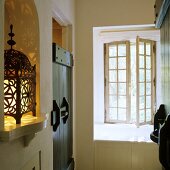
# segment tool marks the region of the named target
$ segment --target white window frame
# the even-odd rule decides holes
[[[154,25],[150,25],[142,25],[120,26],[98,27],[93,27],[93,121],[94,125],[100,124],[104,125],[104,119],[105,119],[104,115],[105,111],[104,104],[104,48],[103,48],[105,43],[107,43],[115,41],[121,41],[125,39],[130,41],[134,40],[135,41],[137,35],[141,37],[141,38],[150,39],[156,41],[156,54],[157,52],[156,58],[157,62],[156,63],[156,75],[158,75],[156,79],[156,86],[157,90],[156,97],[156,109],[158,109],[160,104],[162,103],[161,88],[161,62],[160,49],[161,51],[160,44],[160,30],[156,29]],[[96,133],[95,129],[93,133]]]
[[[130,123],[131,117],[131,94],[130,90],[131,80],[130,59],[130,41],[113,41],[115,42],[107,43],[105,44],[104,49],[104,83],[105,91],[104,89],[105,95],[105,123]],[[150,40],[146,39],[142,39],[138,37],[137,36],[136,43],[136,122],[137,126],[142,125],[147,123],[151,124],[153,121],[153,117],[155,112],[156,98],[156,73],[156,61],[155,57],[156,53],[155,47],[156,45],[155,41]],[[109,46],[115,45],[117,48],[117,52],[118,50],[118,45],[120,44],[126,44],[126,119],[125,121],[121,120],[118,120],[118,111],[117,114],[117,119],[113,120],[109,118],[109,108],[111,108],[109,105],[109,98],[110,94],[109,93],[109,60]],[[151,96],[151,121],[146,121],[146,70],[146,49],[144,44],[144,58],[145,58],[144,63],[145,81],[144,79],[145,88],[145,92],[144,96],[145,100],[145,104],[144,113],[145,113],[144,118],[145,118],[143,122],[141,124],[140,121],[139,109],[140,111],[139,104],[139,96],[140,98],[139,91],[139,42],[150,43],[151,45]],[[119,97],[118,88],[118,84],[120,83],[118,79],[118,71],[117,72],[117,100],[117,109],[119,108],[118,103],[118,95]],[[117,69],[114,70],[118,70],[118,55],[118,53],[116,57],[117,61]]]
[[[105,78],[105,123],[118,123],[122,122],[126,123],[129,122],[130,118],[130,98],[129,94],[130,82],[130,66],[129,68],[130,62],[130,42],[128,41],[115,41],[117,42],[113,42],[105,44],[105,59],[104,63],[105,67],[105,74],[104,72]],[[112,83],[116,83],[117,85],[117,94],[113,95],[116,96],[117,96],[117,107],[113,107],[118,109],[119,108],[121,109],[118,102],[119,101],[118,98],[120,96],[126,96],[126,119],[125,121],[121,120],[118,120],[118,111],[117,114],[117,119],[113,120],[112,121],[109,117],[109,108],[112,108],[110,107],[109,106],[109,96],[110,98],[109,89],[109,84]],[[113,45],[116,46],[117,50],[117,56],[115,56],[117,65],[116,69],[113,69],[116,71],[117,77],[117,81],[115,82],[109,82],[109,70],[112,70],[110,69],[109,68],[109,58],[112,58],[110,57],[109,56],[109,47]],[[126,45],[126,56],[122,56],[125,57],[126,57],[126,69],[119,69],[118,66],[118,60],[119,56],[118,53],[118,49],[119,45],[121,45],[124,44]],[[118,80],[118,71],[120,70],[126,70],[126,82],[122,82]],[[126,95],[119,95],[118,88],[119,87],[119,83],[126,83]],[[123,107],[121,108],[123,109],[125,108]]]
[[[137,36],[136,41],[136,76],[136,86],[137,90],[136,94],[136,111],[137,123],[136,121],[137,126],[145,124],[152,124],[153,122],[154,115],[156,111],[156,42],[148,39],[144,39]],[[145,78],[144,82],[145,86],[145,105],[144,110],[145,114],[144,118],[145,117],[144,121],[140,123],[140,116],[139,111],[140,113],[139,100],[140,96],[139,91],[139,56],[140,56],[139,51],[139,43],[142,42],[145,44],[144,47],[144,64]],[[151,121],[147,121],[146,118],[146,95],[147,97],[146,90],[146,62],[146,43],[149,43],[151,46],[151,66]]]

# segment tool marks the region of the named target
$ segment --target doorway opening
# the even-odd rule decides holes
[[[52,22],[52,30],[53,28],[52,33],[52,39],[53,43],[55,43],[62,47],[62,36],[63,38],[62,33],[63,28],[53,17]]]

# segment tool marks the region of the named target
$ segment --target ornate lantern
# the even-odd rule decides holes
[[[16,35],[12,32],[13,26],[12,24],[10,27],[11,32],[8,34],[11,38],[9,39],[7,43],[12,47],[9,49],[4,51],[4,113],[5,115],[14,117],[16,121],[16,124],[20,124],[22,115],[26,113],[31,113],[34,117],[36,113],[36,74],[35,65],[31,67],[31,64],[29,60],[26,55],[19,51],[13,49],[13,45],[17,44],[16,43],[12,38]]]

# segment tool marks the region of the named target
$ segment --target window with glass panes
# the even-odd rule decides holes
[[[155,64],[153,46],[154,48],[154,42],[150,40],[142,39],[138,37],[137,38],[137,50],[136,67],[136,71],[137,75],[136,79],[137,95],[136,101],[137,109],[137,123],[139,124],[143,124],[151,122],[153,113],[154,113],[154,108],[155,88],[155,68]]]
[[[109,43],[105,44],[105,123],[112,123],[121,122],[130,123],[143,124],[151,121],[154,108],[154,98],[155,94],[154,89],[154,81],[155,77],[154,72],[154,57],[153,48],[154,42],[150,40],[146,40],[138,38],[137,39],[136,43],[132,43],[129,41],[122,41]]]
[[[105,110],[106,113],[105,117],[105,121],[108,122],[125,122],[129,119],[128,117],[130,108],[129,105],[130,101],[129,94],[129,87],[130,73],[129,75],[130,67],[129,68],[130,64],[129,56],[130,52],[129,47],[129,41],[124,41],[122,42],[115,42],[107,44],[106,45],[105,69],[105,102],[106,100],[105,105],[106,105]]]

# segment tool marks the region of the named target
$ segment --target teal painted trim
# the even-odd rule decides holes
[[[166,14],[170,5],[170,0],[164,0],[160,9],[157,20],[156,21],[156,26],[155,24],[156,28],[160,28],[162,24]]]

